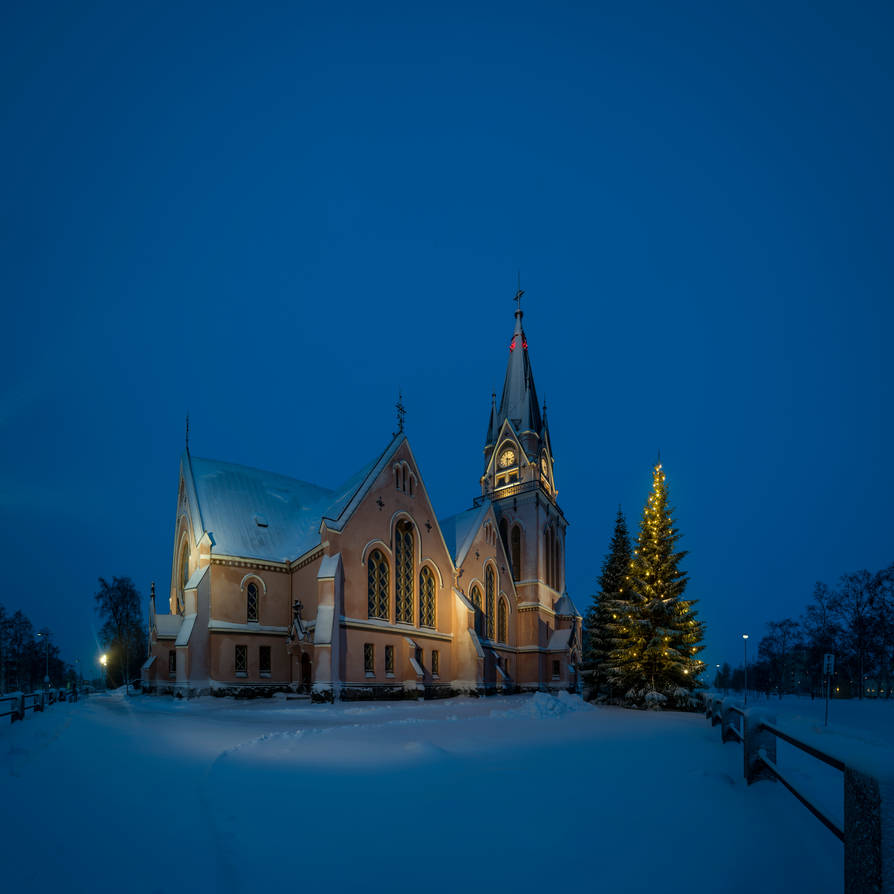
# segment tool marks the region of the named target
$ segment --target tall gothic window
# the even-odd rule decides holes
[[[378,550],[373,550],[367,560],[368,574],[368,617],[389,620],[389,567],[384,555]]]
[[[258,622],[259,618],[259,593],[257,585],[253,580],[247,584],[247,609],[246,616],[248,622]]]
[[[398,522],[395,528],[396,600],[396,622],[413,623],[413,585],[414,581],[413,566],[413,528],[410,522],[403,520]]]
[[[560,578],[561,558],[561,546],[559,537],[557,536],[555,541],[554,574],[555,579],[554,586],[557,591],[561,584]]]
[[[511,563],[514,581],[521,579],[521,534],[519,526],[515,525],[512,529],[511,538]]]
[[[485,613],[486,629],[486,637],[492,641],[495,637],[495,576],[492,567],[488,566],[485,577],[486,597],[486,609]]]
[[[475,610],[474,621],[475,632],[480,636],[483,634],[482,613],[482,598],[479,586],[473,586],[471,592],[471,601]]]
[[[501,598],[499,602],[497,622],[497,640],[502,643],[507,643],[508,611],[507,603],[505,599]]]
[[[428,567],[424,567],[420,573],[419,591],[420,605],[420,618],[419,622],[421,627],[435,627],[435,583],[434,576]]]

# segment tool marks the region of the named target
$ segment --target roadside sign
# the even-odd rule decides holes
[[[834,673],[834,654],[830,653],[824,653],[823,672],[826,675],[830,675]]]

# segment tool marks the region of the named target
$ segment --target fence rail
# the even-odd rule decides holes
[[[61,701],[78,701],[78,695],[77,690],[70,690],[48,689],[29,693],[17,692],[0,695],[0,718],[9,716],[11,723],[25,719],[27,711],[42,712],[49,706]]]
[[[737,741],[743,745],[744,775],[748,784],[764,779],[778,780],[821,822],[844,844],[845,894],[894,894],[894,760],[880,761],[880,769],[857,768],[857,763],[827,753],[779,728],[775,716],[760,708],[745,709],[728,698],[706,696],[704,713],[714,726],[720,724],[722,742]],[[778,765],[776,754],[777,738],[843,773],[844,811],[843,827],[821,811],[792,781]]]

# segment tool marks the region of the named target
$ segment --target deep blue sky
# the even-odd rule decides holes
[[[569,521],[567,579],[571,596],[585,610],[620,502],[635,530],[660,447],[708,637],[707,662],[739,659],[743,630],[759,637],[765,620],[800,613],[816,580],[892,562],[891,390],[894,23],[891,4],[773,4],[291,4],[6,4],[0,26],[3,353],[0,386],[0,559],[5,575],[0,601],[56,631],[68,659],[94,660],[92,599],[97,576],[131,575],[147,596],[151,579],[168,591],[183,415],[191,413],[193,452],[333,485],[375,456],[391,437],[397,388],[404,391],[408,433],[438,514],[460,511],[477,495],[490,393],[501,388],[511,330],[516,271],[521,269],[530,351],[539,393],[548,400],[561,503]]]

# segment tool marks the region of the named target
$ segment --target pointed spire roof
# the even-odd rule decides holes
[[[522,324],[523,312],[519,306],[515,312],[515,326],[512,339],[503,390],[498,413],[495,421],[497,429],[505,419],[509,420],[518,432],[531,431],[540,434],[542,422],[528,351],[528,344]]]
[[[492,402],[486,438],[486,442],[485,446],[491,446],[495,441],[498,434],[498,427],[495,423],[496,411],[496,395],[494,391],[492,394]]]

